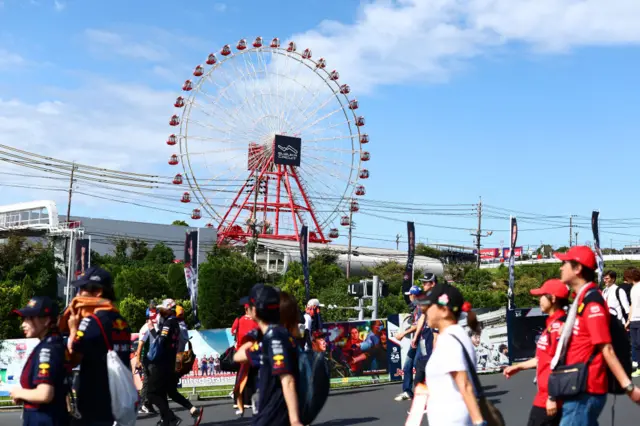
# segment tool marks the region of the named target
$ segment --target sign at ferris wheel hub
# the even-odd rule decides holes
[[[299,167],[301,163],[301,138],[279,135],[275,135],[275,151],[274,160],[275,164],[293,166]]]

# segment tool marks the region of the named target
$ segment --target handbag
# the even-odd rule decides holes
[[[235,346],[231,346],[221,355],[220,360],[220,365],[221,371],[230,372],[238,372],[241,366],[233,360],[236,350]]]
[[[505,421],[503,416],[499,409],[496,408],[495,405],[488,400],[485,395],[476,370],[476,366],[473,362],[464,345],[457,337],[451,334],[451,336],[457,340],[462,347],[469,373],[476,392],[476,396],[479,408],[482,415],[488,426],[505,426]]]
[[[597,353],[595,350],[586,363],[579,363],[568,365],[564,365],[566,356],[562,357],[555,369],[551,371],[548,381],[548,392],[551,397],[562,399],[572,398],[586,392],[587,379],[589,366]]]

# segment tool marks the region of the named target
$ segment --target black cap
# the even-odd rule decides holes
[[[418,279],[422,282],[432,282],[437,283],[437,277],[435,274],[431,273],[425,273],[423,277],[423,278]]]
[[[255,284],[252,288],[249,294],[249,304],[260,311],[265,310],[279,310],[280,304],[280,295],[277,289],[273,287],[262,284]]]
[[[13,314],[22,317],[57,317],[59,312],[58,305],[50,298],[46,296],[36,296],[31,298],[25,307],[21,309],[12,311]]]
[[[80,288],[89,285],[95,285],[100,286],[104,288],[108,287],[112,287],[112,279],[111,274],[107,271],[98,267],[91,267],[81,276],[76,280],[71,283],[72,286]]]
[[[447,283],[441,283],[435,285],[432,289],[427,292],[423,299],[418,300],[418,304],[429,305],[435,304],[448,307],[453,312],[457,314],[462,311],[462,307],[464,303],[464,299],[460,291],[455,287]]]

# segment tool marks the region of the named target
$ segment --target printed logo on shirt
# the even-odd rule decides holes
[[[584,303],[581,303],[578,308],[577,312],[579,313],[577,314],[581,314],[585,307]]]
[[[80,330],[79,331],[78,330],[74,339],[74,341],[79,341],[84,335],[84,331]]]
[[[590,307],[589,312],[589,318],[600,317],[604,316],[604,313],[600,306],[596,304],[594,304]]]
[[[271,345],[272,351],[274,355],[282,354],[284,353],[282,343],[280,340],[272,340]]]
[[[46,348],[44,348],[40,350],[39,357],[39,363],[49,363],[50,361],[50,349]]]
[[[257,352],[259,349],[259,343],[257,342],[253,342],[255,343],[251,346],[250,350],[253,352]]]
[[[121,331],[126,329],[128,326],[128,325],[124,320],[120,319],[116,319],[113,323],[112,325],[114,329]]]
[[[573,330],[573,335],[578,335],[580,330],[580,319],[578,316],[575,320]]]
[[[38,365],[39,372],[39,376],[44,377],[49,376],[49,374],[50,364],[46,363],[42,363]]]
[[[284,363],[283,364],[284,358],[284,356],[282,355],[275,355],[273,358],[274,362],[274,366],[277,368],[283,367]]]
[[[541,350],[546,350],[547,347],[549,342],[548,334],[547,333],[543,333],[538,340],[537,345]]]

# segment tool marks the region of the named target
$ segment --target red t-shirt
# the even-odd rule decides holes
[[[252,330],[258,327],[258,325],[250,316],[245,315],[235,320],[232,329],[232,333],[235,329],[236,345],[236,349],[239,349],[243,342],[244,337]]]
[[[589,290],[598,288],[594,283],[589,283],[587,288],[582,294],[578,302],[578,314],[576,318],[567,352],[566,361],[567,365],[578,363],[586,363],[593,353],[596,345],[612,343],[609,327],[609,312],[607,307],[594,302],[584,305],[582,301]],[[590,394],[601,395],[606,394],[608,390],[608,385],[606,373],[606,365],[602,352],[598,352],[589,366],[586,391]]]
[[[540,336],[537,343],[536,355],[537,361],[537,370],[536,374],[538,391],[534,399],[533,405],[539,407],[546,407],[546,402],[548,398],[548,381],[551,369],[550,365],[556,351],[564,322],[559,319],[565,315],[563,309],[555,312],[546,319],[546,329]]]

